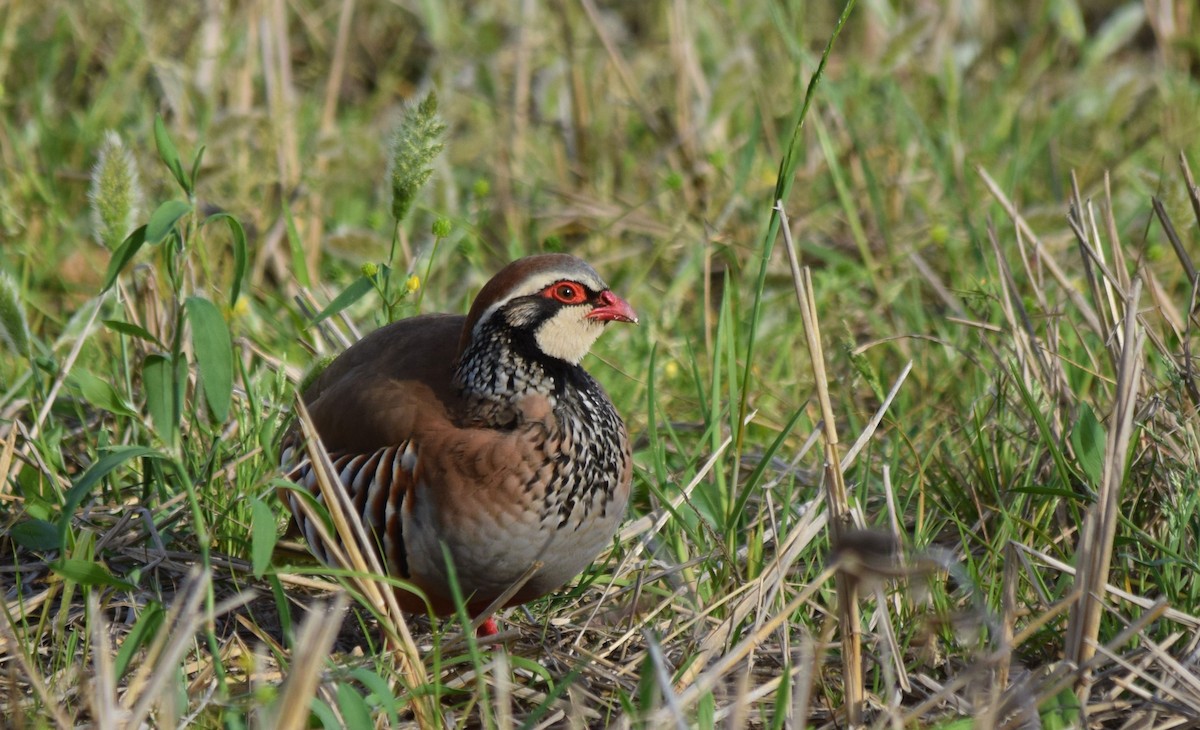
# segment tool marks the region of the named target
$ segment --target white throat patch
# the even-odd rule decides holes
[[[547,320],[538,328],[535,334],[537,345],[542,352],[577,366],[603,331],[605,324],[601,321],[589,319],[585,316],[592,310],[588,307],[566,307]]]

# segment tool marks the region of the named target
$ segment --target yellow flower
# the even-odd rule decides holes
[[[406,281],[406,288],[410,293],[418,290],[421,282],[419,276],[413,274],[408,277]]]

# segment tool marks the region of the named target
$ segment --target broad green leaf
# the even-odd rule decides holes
[[[370,708],[362,697],[353,686],[347,683],[339,683],[337,689],[338,706],[346,727],[355,728],[369,728],[373,726]]]
[[[156,115],[154,126],[155,141],[161,159],[171,172],[177,182],[184,191],[190,194],[192,189],[191,183],[185,175],[178,152],[167,132],[161,116]]]
[[[188,203],[178,200],[170,200],[161,204],[152,214],[146,227],[145,236],[146,242],[152,245],[159,243],[168,236],[180,219],[190,211],[191,207]]]
[[[199,296],[193,296],[186,299],[185,308],[191,328],[193,347],[200,379],[203,386],[204,395],[215,421],[222,424],[228,417],[232,396],[233,380],[233,356],[231,339],[228,326],[215,304]]]
[[[248,263],[248,253],[246,237],[243,226],[238,219],[228,213],[221,212],[212,215],[205,219],[204,224],[220,220],[225,220],[229,228],[232,240],[234,259],[234,274],[231,286],[229,303],[230,307],[235,307],[243,284]]]
[[[118,320],[109,320],[102,320],[103,324],[111,330],[120,334],[145,340],[159,347],[164,347],[156,337],[143,327],[134,323]]]
[[[316,716],[321,723],[321,726],[327,730],[340,730],[344,727],[350,727],[340,722],[337,716],[329,705],[318,697],[314,696],[311,701],[311,708],[312,714]],[[310,721],[307,725],[312,725]]]
[[[157,634],[163,622],[164,612],[162,606],[155,602],[150,602],[145,606],[133,627],[121,645],[114,662],[115,675],[118,679],[124,675],[136,652],[149,643]]]
[[[144,244],[147,227],[143,225],[134,230],[118,247],[113,253],[109,263],[102,291],[107,291],[114,283],[125,266],[136,254]]]
[[[142,370],[142,377],[146,400],[146,412],[161,438],[167,443],[173,446],[178,442],[179,417],[179,409],[176,405],[182,390],[182,384],[176,376],[180,374],[181,369],[173,361],[171,357],[160,354],[149,354],[145,359]]]
[[[147,446],[115,446],[85,471],[65,495],[58,526],[60,539],[64,548],[67,529],[75,511],[98,482],[105,477],[117,467],[130,459],[144,457],[160,457],[161,453]]]
[[[97,586],[104,585],[131,591],[136,587],[114,576],[101,563],[88,560],[65,558],[49,565],[52,570],[63,577],[85,586]]]
[[[31,518],[49,521],[58,515],[61,504],[62,495],[48,489],[44,494],[39,492],[32,492],[28,489],[24,489],[25,493],[23,505],[25,514]],[[52,503],[47,498],[55,500]]]
[[[60,535],[57,526],[45,520],[39,519],[29,519],[14,525],[9,531],[9,535],[14,542],[30,550],[43,551],[58,549],[61,545]]]
[[[340,312],[360,299],[374,289],[374,282],[372,278],[365,276],[360,276],[344,290],[311,321],[309,325],[314,325]]]
[[[1043,701],[1039,708],[1040,717],[1044,730],[1068,730],[1080,727],[1080,721],[1082,716],[1080,702],[1072,689],[1069,687],[1062,690],[1057,694]]]
[[[69,385],[74,389],[89,403],[98,408],[115,414],[127,416],[136,416],[136,411],[121,395],[111,383],[102,379],[85,369],[77,367],[72,370],[68,379]]]
[[[252,533],[251,552],[253,573],[256,578],[261,578],[268,567],[277,541],[277,526],[276,515],[265,502],[260,499],[254,498],[251,503],[252,515]]]
[[[1070,440],[1080,468],[1089,480],[1089,485],[1094,489],[1099,487],[1103,467],[1106,432],[1090,407],[1084,403],[1078,418],[1071,431]]]

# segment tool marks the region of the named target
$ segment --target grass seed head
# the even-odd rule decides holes
[[[421,188],[432,174],[432,162],[444,148],[443,135],[447,127],[437,114],[437,101],[435,93],[431,91],[419,104],[408,109],[393,135],[390,163],[390,176],[392,191],[392,214],[397,223],[402,221],[407,215]]]
[[[133,229],[141,211],[143,196],[137,167],[132,156],[121,140],[120,136],[111,130],[105,134],[96,163],[92,171],[89,193],[94,234],[98,242],[114,251]]]

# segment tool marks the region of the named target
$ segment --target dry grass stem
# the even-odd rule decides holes
[[[1042,241],[1033,231],[1025,219],[984,168],[978,166],[976,170],[991,194],[1002,206],[1025,240],[1032,242],[1041,262],[1045,265],[1061,289],[1070,299],[1072,304],[1084,319],[1088,327],[1095,331],[1102,331],[1102,326],[1094,309],[1074,287],[1070,279],[1055,260]]]
[[[1091,657],[1098,636],[1101,611],[1100,601],[1108,581],[1120,505],[1120,491],[1134,425],[1133,420],[1141,379],[1142,359],[1141,354],[1145,339],[1137,319],[1137,309],[1140,297],[1141,281],[1135,281],[1125,313],[1124,334],[1117,383],[1117,397],[1113,407],[1104,454],[1104,466],[1095,504],[1090,508],[1082,529],[1076,579],[1080,594],[1077,611],[1073,611],[1066,647],[1067,655],[1080,667]],[[1087,692],[1086,686],[1080,686],[1080,693]]]
[[[296,650],[293,656],[290,672],[283,684],[281,692],[264,726],[286,730],[298,730],[308,726],[310,699],[315,693],[339,627],[340,621],[348,605],[348,598],[344,592],[338,592],[329,605],[314,605],[298,630],[295,642]]]
[[[391,587],[374,577],[386,575],[359,517],[341,484],[333,465],[316,432],[302,400],[298,397],[295,403],[297,419],[300,425],[319,488],[339,538],[336,542],[329,540],[329,535],[320,535],[327,545],[340,545],[343,555],[338,557],[351,572],[351,579],[371,604],[377,615],[386,619],[383,624],[396,650],[401,672],[410,690],[423,685],[427,680],[419,652]],[[436,714],[428,704],[428,698],[412,697],[411,708],[420,727],[433,727]],[[319,516],[312,514],[309,521],[319,527],[324,523]],[[310,508],[306,501],[300,500],[305,509]]]
[[[849,504],[838,446],[838,436],[825,369],[818,317],[812,297],[811,276],[807,269],[800,269],[791,235],[790,227],[782,201],[777,201],[775,208],[779,215],[797,299],[800,308],[825,435],[825,489],[833,541],[837,543],[841,535],[855,526]],[[842,645],[842,660],[846,718],[848,725],[857,726],[861,721],[864,696],[862,654],[861,622],[857,581],[840,571],[836,576]]]

